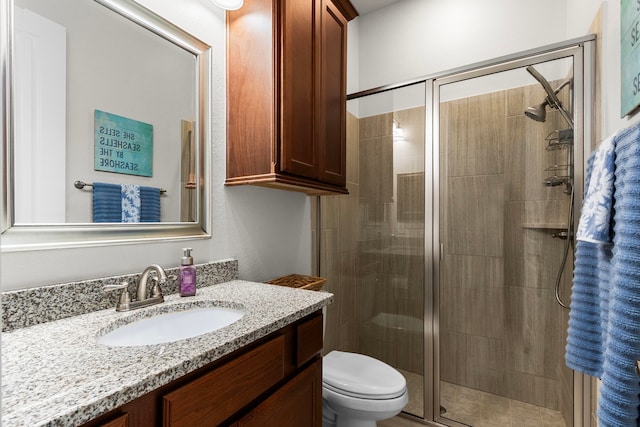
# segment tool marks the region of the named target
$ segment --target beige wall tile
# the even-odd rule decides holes
[[[504,257],[498,257],[458,255],[454,254],[447,254],[441,264],[445,272],[447,278],[446,283],[452,286],[485,289],[493,287],[504,287]]]
[[[503,255],[504,203],[504,188],[503,175],[483,175],[479,176],[448,178],[448,199],[445,204],[448,227],[445,244],[445,249],[448,253],[472,255],[499,256]]]
[[[347,114],[347,123],[346,130],[347,128],[346,140],[347,144],[346,151],[347,175],[347,183],[359,183],[359,168],[360,164],[359,159],[359,130],[358,118],[349,112]]]
[[[555,302],[553,287],[563,247],[563,241],[551,238],[549,230],[523,228],[529,223],[559,224],[566,221],[569,197],[563,192],[564,187],[545,187],[542,183],[546,177],[560,172],[544,170],[549,166],[566,163],[566,151],[548,151],[545,137],[552,131],[566,126],[556,111],[549,111],[546,124],[526,119],[522,113],[527,106],[541,103],[545,94],[538,84],[527,87],[489,95],[453,101],[441,106],[441,181],[445,186],[442,192],[441,238],[445,241],[446,256],[441,269],[440,303],[441,366],[444,375],[459,384],[494,392],[527,402],[558,409],[564,372],[562,368],[566,319]],[[475,371],[467,372],[453,366],[452,353],[462,349],[474,352]],[[498,283],[507,285],[496,293],[491,292]],[[502,364],[489,366],[487,360],[500,360]],[[565,277],[562,284],[567,290],[571,280]],[[501,319],[501,326],[485,318]],[[484,304],[491,308],[490,312],[478,307]]]

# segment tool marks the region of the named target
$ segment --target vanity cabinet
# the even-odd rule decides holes
[[[347,22],[358,15],[349,0],[245,0],[244,7],[227,13],[227,185],[250,184],[301,191],[311,194],[334,194],[347,193],[346,184],[346,58]]]
[[[247,426],[321,426],[322,398],[322,373],[320,352],[322,348],[322,312],[317,312],[223,358],[132,401],[82,427],[139,427],[162,426],[166,427]]]

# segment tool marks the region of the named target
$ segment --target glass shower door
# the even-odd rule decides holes
[[[335,302],[328,307],[325,352],[335,349],[365,354],[388,363],[404,375],[408,383],[410,400],[404,411],[419,417],[424,416],[424,333],[425,161],[425,84],[421,83],[352,100],[347,103],[347,185],[350,195],[322,196],[320,203],[320,274],[328,279],[324,288],[335,294]]]
[[[440,258],[437,293],[437,306],[439,322],[439,380],[436,385],[439,414],[434,418],[447,425],[470,425],[573,426],[573,373],[563,364],[568,311],[556,302],[556,296],[568,306],[573,264],[573,244],[571,235],[574,165],[583,161],[575,158],[574,141],[579,134],[573,130],[574,55],[566,53],[536,63],[523,61],[517,66],[507,64],[483,71],[454,76],[437,83],[435,91],[439,113],[439,226]],[[540,75],[552,89],[553,97],[547,93],[539,80]]]

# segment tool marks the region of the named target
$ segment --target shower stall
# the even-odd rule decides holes
[[[406,377],[411,398],[402,415],[423,424],[457,426],[500,426],[505,425],[581,427],[590,425],[590,382],[563,364],[573,264],[573,228],[582,200],[585,153],[590,152],[594,37],[588,36],[403,83],[350,95],[347,107],[347,196],[324,196],[315,200],[315,232],[318,273],[327,278],[326,290],[335,293],[335,302],[327,309],[325,351],[337,349],[371,355],[398,369]]]

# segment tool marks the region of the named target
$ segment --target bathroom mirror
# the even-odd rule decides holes
[[[1,56],[3,93],[2,106],[3,130],[2,138],[3,200],[1,248],[6,251],[127,243],[152,239],[197,238],[210,237],[208,186],[210,179],[208,119],[210,111],[211,47],[131,0],[3,0],[1,14],[2,29]],[[137,216],[148,206],[160,207],[154,214],[125,223],[125,189],[132,188],[142,197]],[[117,216],[100,216],[95,200],[103,200],[100,186],[93,183],[105,183],[118,190],[122,187],[122,206],[118,198],[108,209],[118,209]],[[142,189],[153,189],[152,202],[147,202]]]

